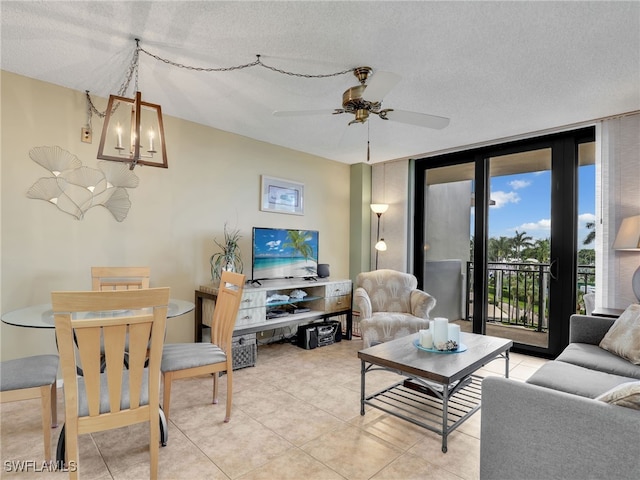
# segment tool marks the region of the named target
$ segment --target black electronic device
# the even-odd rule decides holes
[[[322,278],[326,278],[330,276],[330,268],[329,264],[318,264],[317,269],[317,271],[318,277]]]
[[[298,326],[297,335],[297,345],[302,348],[309,349],[333,344],[342,340],[342,334],[341,323],[338,321],[325,321],[321,323],[314,323]]]
[[[289,278],[303,278],[307,280],[315,280],[317,276],[319,240],[319,232],[314,230],[302,230],[275,228],[266,228],[254,227],[252,237],[252,282],[257,283],[262,280]]]
[[[302,348],[307,349],[315,349],[318,345],[318,341],[316,327],[308,325],[298,326],[297,335],[297,345]]]
[[[268,311],[266,315],[267,319],[278,318],[288,316],[289,314],[290,313],[283,309],[272,309]]]
[[[305,313],[310,311],[310,308],[304,307],[298,307],[294,306],[293,308],[292,306],[291,312],[292,314]]]

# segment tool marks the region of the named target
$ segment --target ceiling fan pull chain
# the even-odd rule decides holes
[[[371,161],[370,160],[370,124],[371,123],[367,122],[367,162]]]

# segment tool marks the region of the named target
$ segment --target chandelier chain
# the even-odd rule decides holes
[[[292,72],[277,68],[263,63],[261,59],[261,55],[256,55],[256,60],[249,63],[227,67],[197,67],[184,64],[173,61],[152,53],[143,48],[139,45],[140,40],[136,38],[136,45],[125,77],[117,92],[117,96],[125,96],[133,78],[135,92],[138,92],[139,70],[139,54],[141,52],[159,61],[172,66],[189,70],[203,72],[225,72],[239,70],[259,66],[278,73],[291,76],[305,78],[325,78],[343,75],[349,73],[353,73],[353,68],[348,69],[337,72],[325,74],[308,74]],[[88,90],[86,92],[88,115],[88,126],[91,127],[91,117],[92,113],[101,118],[106,117],[106,111],[99,111],[93,103]]]
[[[136,47],[135,49],[125,77],[117,92],[117,96],[124,96],[129,88],[131,81],[135,75],[134,85],[135,91],[138,92],[138,76],[139,54],[140,48],[138,39],[136,39]],[[93,103],[88,90],[87,89],[86,95],[89,113],[89,118],[91,118],[91,113],[95,113],[98,117],[103,118],[106,116],[106,111],[99,111]],[[89,120],[89,125],[91,125],[91,121]],[[114,109],[118,107],[119,103]]]
[[[92,103],[89,96],[89,92],[87,89],[86,94],[86,95],[88,99],[87,104],[87,116],[86,127],[90,130],[92,130],[92,113],[94,112],[91,110],[95,108]]]
[[[223,72],[239,70],[248,68],[258,66],[283,74],[291,76],[307,78],[324,78],[342,75],[353,72],[353,68],[352,68],[338,72],[326,74],[304,74],[283,70],[263,63],[261,59],[261,55],[256,55],[256,60],[250,63],[227,67],[198,67],[182,64],[159,56],[148,51],[141,47],[138,47],[140,51],[153,58],[166,64],[180,68],[194,71],[207,72]]]

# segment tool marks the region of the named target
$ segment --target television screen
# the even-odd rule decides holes
[[[257,280],[285,278],[317,277],[318,251],[318,231],[266,228],[253,227],[253,246],[252,279]]]

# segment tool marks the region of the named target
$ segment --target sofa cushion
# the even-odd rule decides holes
[[[621,384],[636,380],[632,378],[602,372],[560,361],[551,361],[539,368],[526,382],[532,384],[589,398],[595,398],[613,388]]]
[[[600,343],[600,347],[622,357],[627,359],[636,365],[640,365],[640,304],[631,304],[613,324]]]
[[[607,403],[640,410],[640,381],[635,382],[630,382],[619,385],[599,396],[596,399]]]
[[[640,366],[635,365],[627,360],[599,347],[595,345],[584,343],[573,343],[568,345],[565,349],[556,359],[556,360],[607,373],[633,378],[640,379]]]

